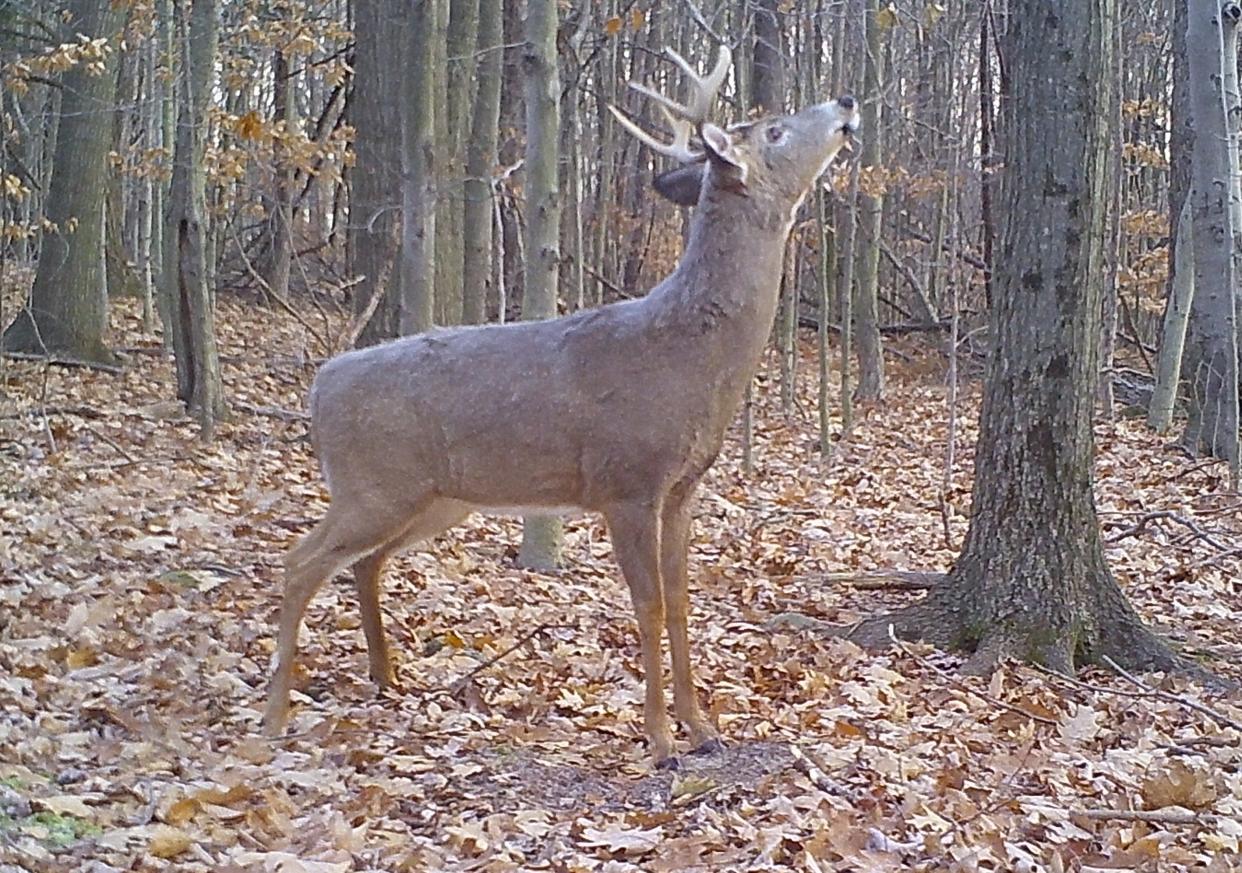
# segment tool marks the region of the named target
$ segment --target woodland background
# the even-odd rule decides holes
[[[931,578],[890,569],[947,571],[965,538],[1004,194],[1007,2],[694,2],[458,0],[163,0],[133,3],[0,1],[3,137],[0,159],[0,482],[0,702],[0,865],[33,870],[181,870],[1236,869],[1242,826],[1238,701],[1175,676],[1134,685],[1104,670],[1068,678],[1007,662],[985,680],[957,676],[958,656],[905,642],[878,654],[774,619],[787,614],[847,625],[916,596]],[[302,648],[304,707],[285,741],[257,737],[285,548],[321,514],[325,499],[307,438],[303,399],[318,362],[348,347],[439,325],[543,317],[642,294],[675,265],[688,216],[649,190],[658,160],[619,130],[606,105],[644,115],[626,80],[666,82],[665,45],[701,62],[720,39],[736,48],[720,114],[731,121],[852,91],[864,101],[862,144],[804,209],[792,235],[773,345],[701,502],[693,555],[695,654],[730,749],[672,776],[649,771],[635,714],[641,683],[633,620],[598,518],[551,524],[476,518],[390,571],[385,606],[406,692],[377,698],[368,680],[352,592],[333,585],[313,605]],[[1181,378],[1162,369],[1178,220],[1192,185],[1191,146],[1177,110],[1190,101],[1183,3],[1127,5],[1106,58],[1115,109],[1101,312],[1096,498],[1106,559],[1136,609],[1185,653],[1239,679],[1237,440],[1216,425],[1228,400],[1193,349],[1221,320],[1202,304],[1186,305],[1191,341]],[[558,216],[542,272],[531,268],[530,201],[551,190]],[[528,29],[535,9],[553,38],[541,55]],[[530,95],[541,86],[558,98],[535,112]]]

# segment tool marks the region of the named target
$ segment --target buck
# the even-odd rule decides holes
[[[460,522],[474,511],[530,512],[572,508],[602,513],[636,613],[645,678],[644,729],[657,767],[677,766],[663,683],[662,632],[667,629],[673,670],[675,712],[696,752],[719,749],[719,732],[700,706],[691,667],[687,628],[687,557],[694,490],[715,459],[766,344],[777,304],[783,252],[798,205],[859,123],[855,101],[845,96],[797,112],[724,129],[706,120],[731,61],[724,47],[713,71],[702,77],[671,49],[666,52],[691,81],[692,94],[686,105],[635,84],[662,109],[673,130],[672,142],[660,141],[614,109],[624,127],[649,147],[686,165],[656,182],[670,199],[697,204],[684,254],[675,270],[645,296],[546,321],[443,329],[344,354],[323,365],[309,393],[313,440],[331,500],[325,518],[288,553],[274,672],[264,722],[269,735],[284,730],[299,629],[309,600],[326,579],[352,566],[373,680],[383,688],[395,682],[378,601],[381,573],[387,558]]]

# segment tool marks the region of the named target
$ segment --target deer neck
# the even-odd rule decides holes
[[[748,371],[754,367],[769,334],[778,302],[784,252],[794,211],[789,204],[776,204],[713,186],[705,191],[696,209],[687,245],[676,270],[648,298],[664,320],[681,330],[687,342],[725,343],[748,363],[742,368]]]

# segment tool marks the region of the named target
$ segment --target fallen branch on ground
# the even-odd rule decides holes
[[[1103,660],[1120,675],[1135,686],[1148,692],[1155,697],[1178,704],[1198,712],[1212,719],[1220,725],[1242,732],[1242,722],[1237,721],[1226,715],[1183,695],[1179,695],[1156,688],[1142,681],[1123,668],[1109,656],[1103,655]]]
[[[1068,817],[1077,817],[1100,821],[1123,821],[1159,824],[1212,824],[1216,819],[1215,815],[1208,813],[1201,813],[1180,807],[1169,807],[1153,810],[1118,810],[1103,808],[1064,809],[1043,804],[1022,802],[1026,805],[1036,809],[1058,812]]]
[[[835,573],[824,575],[824,582],[844,583],[861,590],[926,590],[944,582],[947,574],[934,572],[899,570],[882,570],[866,573]]]
[[[897,638],[892,625],[889,625],[889,636],[892,641],[900,650],[956,687],[995,705],[1016,713],[1037,722],[1054,726],[1058,726],[1060,721],[1031,712],[1023,708],[1006,702],[972,687],[967,683],[936,665],[926,658],[914,651],[912,647]]]
[[[15,360],[41,363],[58,366],[87,369],[100,371],[115,375],[119,375],[125,372],[124,367],[93,361],[6,350],[2,354],[8,358]]]
[[[278,419],[282,421],[310,421],[310,414],[300,411],[271,406],[259,406],[239,401],[234,403],[235,408],[251,414]]]

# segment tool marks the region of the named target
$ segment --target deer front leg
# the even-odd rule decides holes
[[[615,554],[630,591],[639,627],[645,681],[644,726],[657,768],[675,768],[678,763],[673,753],[673,744],[663,687],[662,637],[664,609],[660,564],[660,516],[658,508],[648,503],[629,503],[611,507],[605,514]]]
[[[675,711],[678,719],[685,725],[695,752],[713,752],[723,748],[717,729],[704,715],[700,706],[690,659],[687,623],[689,606],[687,561],[692,514],[692,501],[688,493],[679,499],[669,498],[664,508],[661,532],[662,577],[666,619],[673,669]]]

